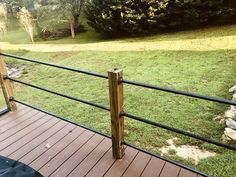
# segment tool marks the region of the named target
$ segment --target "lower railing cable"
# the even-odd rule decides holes
[[[135,120],[151,125],[157,127],[167,130],[183,135],[199,140],[222,147],[235,151],[236,151],[236,147],[226,144],[218,142],[218,141],[211,140],[198,135],[196,135],[192,133],[181,130],[171,127],[158,123],[154,122],[153,121],[138,117],[130,114],[124,113],[122,115],[132,119]]]
[[[92,106],[108,111],[110,111],[110,109],[105,106],[95,103],[94,103],[84,100],[78,98],[74,98],[74,97],[59,93],[48,89],[37,86],[21,81],[11,78],[7,77],[3,79],[8,79],[14,82],[22,84],[33,88],[47,92],[55,95],[59,96],[75,101],[79,102]]]
[[[93,129],[86,126],[82,124],[78,123],[76,123],[67,119],[63,117],[52,113],[36,107],[26,103],[18,100],[14,98],[12,98],[11,101],[14,101],[18,103],[26,106],[39,111],[47,114],[60,119],[62,120],[70,123],[76,125],[85,129],[101,135],[110,139],[112,138],[110,136],[106,134]]]

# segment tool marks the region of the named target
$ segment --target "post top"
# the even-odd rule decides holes
[[[117,68],[115,68],[110,71],[107,73],[119,73],[123,71],[124,70]]]

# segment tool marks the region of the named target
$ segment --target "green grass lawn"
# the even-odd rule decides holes
[[[204,41],[209,44],[209,39],[216,45],[224,43],[234,42],[236,34],[236,25],[230,26],[172,33],[140,38],[119,39],[114,41],[110,40],[106,43],[100,39],[98,35],[94,33],[85,33],[77,36],[75,40],[67,38],[61,40],[44,42],[40,41],[39,44],[57,45],[58,44],[73,44],[80,43],[82,47],[88,43],[92,43],[95,45],[104,45],[104,50],[91,49],[62,52],[33,52],[29,50],[9,50],[5,52],[38,59],[45,61],[104,74],[113,68],[119,68],[123,69],[125,79],[188,91],[199,93],[206,95],[226,98],[231,99],[228,89],[236,83],[236,46],[232,45],[223,49],[216,49],[208,46],[203,50],[194,47],[205,45]],[[227,106],[201,100],[194,99],[162,92],[125,85],[125,111],[166,125],[201,135],[205,137],[221,141],[221,137],[225,127],[212,119],[226,110]],[[198,165],[194,165],[191,160],[185,160],[170,154],[168,157],[194,167],[215,177],[234,177],[236,173],[236,155],[234,152],[188,138],[157,128],[127,119],[125,119],[125,129],[129,131],[128,135],[125,138],[127,141],[152,151],[159,153],[158,149],[167,144],[166,140],[175,137],[179,137],[178,144],[185,144],[196,145],[203,149],[206,149],[217,153],[217,156],[202,160]],[[62,93],[108,106],[109,106],[108,88],[108,84],[107,80],[92,77],[80,74],[39,65],[14,61],[16,64],[25,66],[24,74],[20,78],[21,80]],[[110,116],[108,112],[79,103],[62,98],[40,91],[17,84],[14,84],[15,96],[18,99],[68,118],[69,119],[83,124],[108,134],[110,133]],[[169,48],[160,50],[134,50],[135,46],[129,52],[128,48],[124,51],[118,49],[106,50],[106,48],[119,43],[120,45],[124,44],[131,47],[142,41],[147,41],[161,47],[169,41],[175,41],[176,46],[169,46]],[[10,33],[9,38],[20,39],[21,32],[14,35]],[[196,43],[195,39],[201,39],[202,43]],[[5,36],[5,43],[7,40],[7,36]],[[8,63],[13,61],[8,59]],[[182,46],[183,42],[187,45]],[[194,50],[185,50],[189,48]],[[17,41],[14,43],[21,43]]]

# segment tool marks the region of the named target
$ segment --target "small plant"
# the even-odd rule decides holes
[[[34,42],[34,30],[33,19],[29,11],[24,7],[22,8],[21,9],[18,15],[20,24],[21,24],[24,29],[28,34],[29,35],[32,42],[33,44]]]
[[[169,155],[176,155],[176,153],[177,153],[175,149],[170,149],[168,152]]]

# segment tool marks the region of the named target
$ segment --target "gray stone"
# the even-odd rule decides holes
[[[213,118],[214,121],[219,121],[225,118],[221,115],[219,115]]]
[[[232,129],[236,130],[236,121],[232,120],[234,119],[229,118],[227,120],[226,118],[226,123],[227,127]]]
[[[124,130],[124,133],[126,136],[129,135],[129,131],[128,130]]]
[[[231,109],[225,112],[225,117],[228,118],[232,118],[233,119],[234,118],[236,114],[236,110],[234,106],[232,106],[229,108]]]
[[[232,93],[236,92],[236,85],[234,86],[228,90],[230,91],[228,92]]]
[[[225,119],[222,119],[218,122],[221,124],[225,124]]]
[[[232,140],[224,134],[222,136],[222,141],[225,143],[227,143]]]
[[[21,73],[22,75],[23,67],[20,67],[14,68],[11,66],[7,66],[8,75],[11,77],[20,77]]]
[[[236,93],[234,93],[233,96],[233,100],[236,101]]]
[[[232,140],[236,140],[236,131],[230,128],[225,128],[225,129],[224,133],[226,137],[230,138]]]

